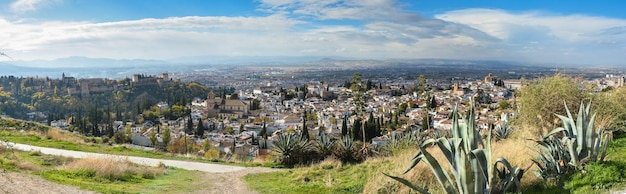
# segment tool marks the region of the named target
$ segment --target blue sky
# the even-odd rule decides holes
[[[170,0],[0,0],[0,50],[18,60],[44,60],[74,56],[122,59],[159,59],[164,60],[190,56],[333,56],[364,59],[431,58],[497,60],[559,64],[623,65],[626,60],[626,13],[620,9],[626,6],[624,1],[561,1],[529,0],[525,1],[465,0],[410,1],[392,0],[224,0],[197,1]],[[0,61],[11,60],[0,57]]]

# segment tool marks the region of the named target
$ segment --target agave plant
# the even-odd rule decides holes
[[[293,133],[291,134],[284,134],[279,137],[274,143],[272,149],[277,157],[278,162],[287,165],[292,165],[304,162],[305,161],[309,151],[310,151],[311,147],[307,140],[303,138],[298,134]]]
[[[345,163],[348,162],[355,162],[357,159],[357,148],[354,142],[351,137],[345,136],[341,138],[341,140],[336,142],[334,150],[332,154],[335,158],[340,160]]]
[[[399,133],[392,133],[388,136],[389,138],[388,142],[385,147],[390,150],[396,150],[411,147],[416,147],[420,145],[421,140],[421,136],[419,131],[414,130],[412,131],[408,131],[403,134]]]
[[[534,164],[538,167],[538,170],[534,172],[537,176],[545,180],[554,179],[558,179],[562,175],[569,173],[571,168],[567,163],[571,159],[566,147],[562,143],[560,139],[559,140],[557,136],[553,135],[538,141],[535,141],[540,149],[531,149],[537,153],[538,157],[532,160]]]
[[[509,124],[505,122],[505,123],[497,125],[494,130],[493,133],[493,134],[498,142],[498,140],[506,139],[509,137],[513,130],[511,126],[507,125]]]
[[[320,132],[315,141],[315,142],[314,146],[318,154],[320,154],[321,157],[325,157],[331,155],[333,146],[335,142],[332,138],[325,133],[324,132]]]
[[[534,162],[540,167],[539,172],[544,177],[555,177],[551,173],[556,172],[557,175],[566,173],[567,168],[582,168],[587,162],[598,161],[603,161],[606,155],[608,143],[611,137],[611,132],[603,129],[596,130],[594,127],[595,115],[590,114],[591,101],[586,106],[581,102],[576,121],[573,117],[567,105],[565,105],[567,116],[557,115],[557,117],[561,119],[563,126],[555,129],[545,135],[539,140],[535,141],[542,150],[536,150],[539,154],[539,159]]]
[[[519,179],[523,171],[518,167],[513,167],[503,158],[499,158],[492,166],[491,161],[491,131],[488,135],[486,141],[482,140],[475,122],[474,108],[473,104],[465,117],[461,116],[464,123],[462,124],[458,122],[459,113],[455,106],[452,118],[453,119],[452,138],[443,138],[425,140],[419,147],[419,151],[413,159],[404,173],[408,172],[416,166],[420,161],[424,161],[429,167],[446,193],[491,193],[495,187],[504,191],[510,188],[514,185],[519,191]],[[438,161],[425,149],[435,143],[445,156],[445,161]],[[410,181],[400,177],[384,174],[387,176],[402,183],[419,192],[424,193],[429,193],[426,189],[414,185]],[[500,170],[497,178],[494,169],[497,169],[498,163],[504,166],[504,170]],[[447,162],[451,168],[449,171],[441,166]]]

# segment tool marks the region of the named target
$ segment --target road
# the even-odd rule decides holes
[[[81,158],[114,158],[120,160],[127,160],[137,164],[151,166],[157,166],[160,162],[167,166],[190,170],[195,170],[212,173],[222,173],[237,172],[246,169],[245,167],[216,164],[203,163],[199,162],[183,161],[162,159],[158,159],[129,156],[122,156],[106,154],[83,152],[41,147],[23,144],[6,142],[8,143],[2,142],[2,144],[5,144],[17,150],[28,151],[39,151],[44,154],[66,156],[64,157]]]

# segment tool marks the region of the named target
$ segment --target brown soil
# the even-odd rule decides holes
[[[259,193],[248,189],[245,183],[242,179],[246,174],[253,173],[259,173],[266,172],[279,171],[279,169],[274,169],[266,168],[257,167],[253,168],[247,168],[243,170],[235,172],[221,173],[206,173],[203,179],[212,186],[208,187],[202,190],[194,191],[194,193],[213,194],[254,194]]]
[[[57,183],[51,182],[35,175],[11,172],[0,172],[0,193],[24,193],[75,194],[86,194],[97,193],[92,191],[85,191],[73,186],[62,185]],[[201,190],[195,191],[191,193],[214,194],[253,194],[258,193],[249,189],[248,189],[245,183],[242,179],[246,174],[276,171],[280,169],[274,169],[255,167],[257,168],[247,168],[241,171],[224,173],[205,173],[201,179],[201,180],[191,184],[196,184],[211,185]]]
[[[0,172],[0,193],[30,193],[67,194],[69,193],[74,194],[90,194],[96,192],[80,190],[79,188],[70,186],[62,185],[48,181],[42,178],[35,175],[25,174],[21,173],[7,172]]]

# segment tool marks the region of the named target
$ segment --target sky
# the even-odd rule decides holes
[[[620,9],[626,7],[626,1],[561,1],[539,0],[511,1],[485,0],[296,0],[211,0],[207,1],[187,0],[0,0],[0,51],[19,61],[46,60],[76,56],[95,58],[167,60],[193,56],[314,56],[362,59],[411,59],[428,58],[513,61],[533,63],[608,65],[626,65],[626,12]],[[12,61],[7,57],[0,56],[0,62]]]

